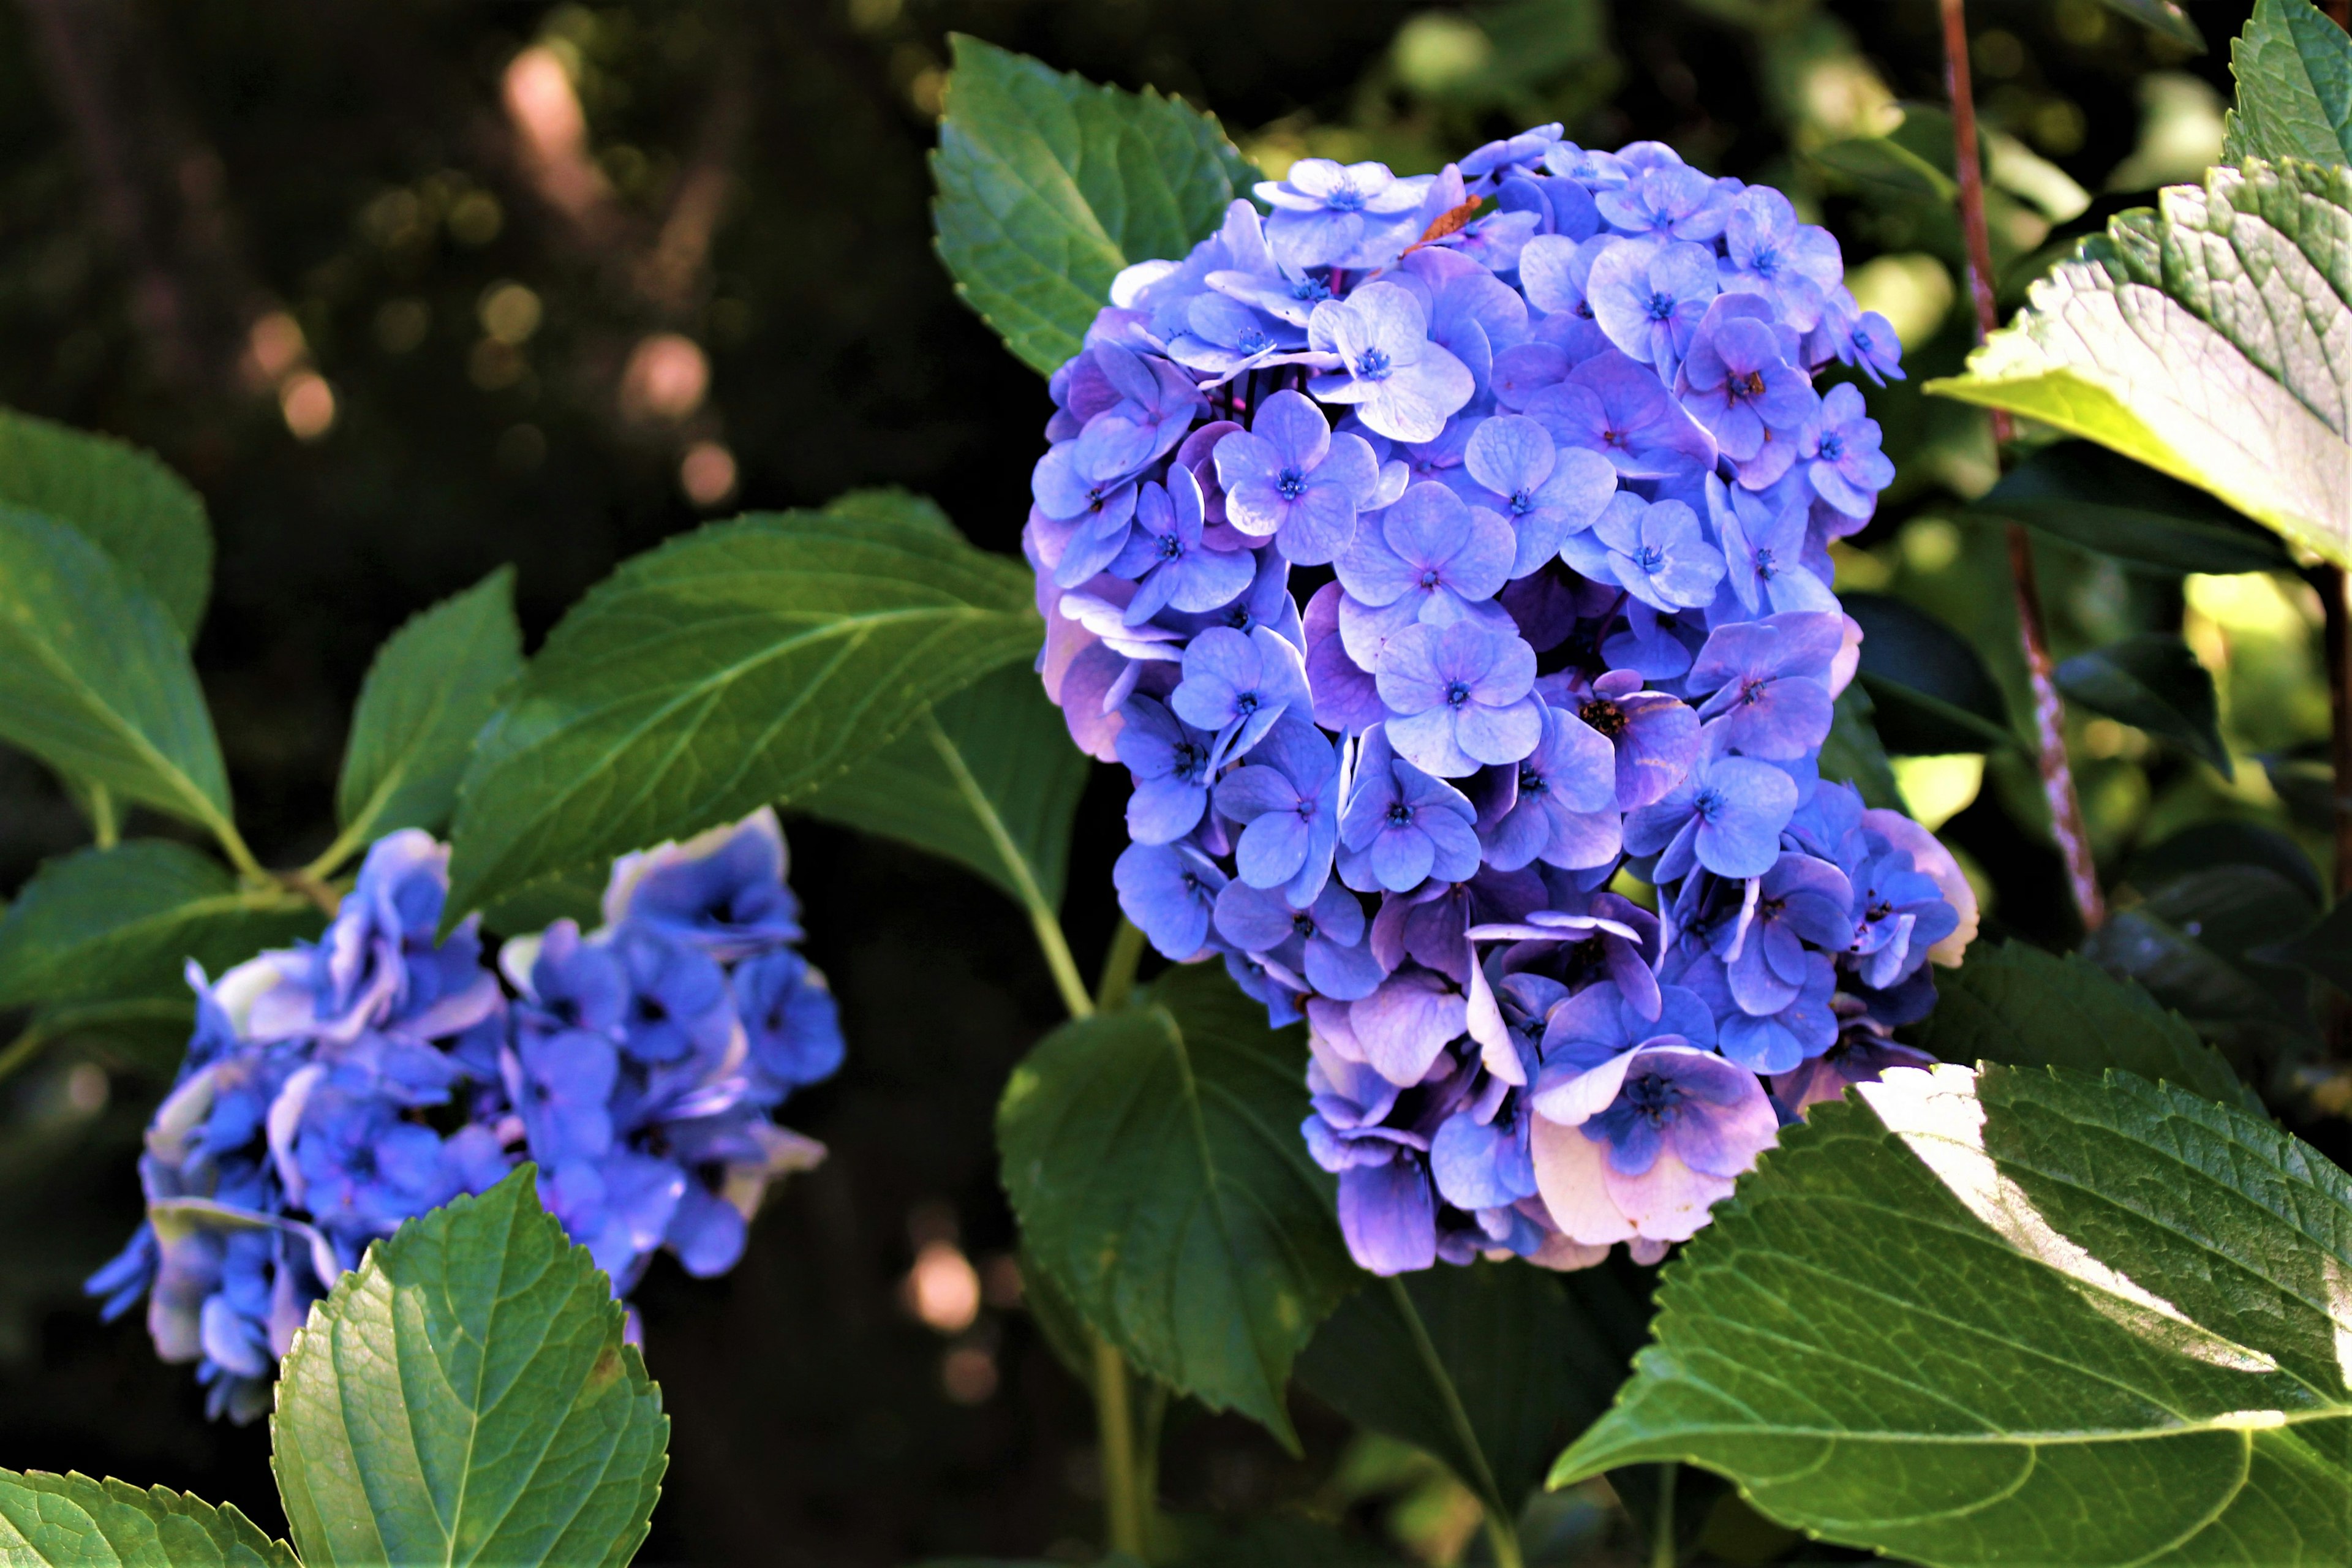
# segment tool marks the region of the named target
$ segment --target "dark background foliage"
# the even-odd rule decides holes
[[[1453,11],[1378,0],[650,0],[593,5],[411,0],[20,0],[0,9],[0,402],[150,445],[203,490],[220,541],[215,595],[197,651],[248,836],[268,862],[293,864],[326,841],[343,719],[373,647],[409,614],[510,561],[533,637],[619,560],[710,515],[821,501],[849,486],[892,481],[929,492],[982,545],[1014,550],[1046,405],[1044,390],[957,301],[929,246],[926,167],[950,30],[966,30],[1099,79],[1173,89],[1217,110],[1245,147],[1371,153],[1412,170],[1532,120],[1561,118],[1589,143],[1657,136],[1717,171],[1810,187],[1856,265],[1880,250],[1937,253],[1940,235],[1816,181],[1804,160],[1838,116],[1836,63],[1857,60],[1900,100],[1941,98],[1933,0],[1528,0]],[[647,1561],[887,1563],[944,1552],[1036,1552],[1092,1537],[1089,1408],[1016,1301],[988,1114],[1009,1066],[1056,1012],[1022,921],[980,883],[888,845],[802,823],[793,874],[852,1039],[849,1068],[793,1108],[834,1157],[773,1199],[736,1272],[698,1283],[659,1263],[641,1293],[650,1363],[676,1419],[672,1465]],[[134,1322],[102,1328],[71,1285],[136,1224],[131,1150],[163,1066],[116,1054],[59,1059],[8,1086],[0,1199],[0,1463],[131,1476],[233,1500],[276,1529],[263,1431],[205,1425],[187,1369],[159,1365]],[[2151,124],[2149,72],[2228,88],[2223,54],[2190,58],[2084,0],[1981,0],[1970,7],[1989,118],[2097,193]],[[1901,528],[1960,490],[1977,426],[1901,393],[1877,405],[1910,477],[1862,545],[1974,632],[1997,596],[1970,553],[1905,548]],[[1331,1467],[1348,1429],[1300,1396],[1309,1457],[1294,1462],[1244,1422],[1177,1412],[1164,1487],[1175,1506],[1211,1512],[1308,1497],[1328,1512],[1356,1495]],[[2054,862],[1990,785],[1947,829],[2002,889],[1998,915],[2029,935],[2066,936]],[[85,835],[76,813],[36,764],[0,754],[0,889]],[[1085,808],[1066,920],[1086,962],[1107,933],[1118,781],[1101,777]],[[960,1248],[985,1281],[979,1319],[945,1336],[906,1310],[901,1283],[925,1242]],[[559,65],[585,112],[584,147],[535,142],[506,95],[519,50]],[[2111,860],[2146,833],[2169,777],[2127,758],[2139,782],[2093,816]],[[2147,618],[2060,562],[2059,637],[2103,613]],[[2246,5],[2190,4],[2209,39],[2227,39]],[[1953,366],[1966,341],[1956,315],[1914,366]]]

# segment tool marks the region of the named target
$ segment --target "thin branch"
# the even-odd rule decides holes
[[[2030,537],[2023,525],[2010,523],[2007,537],[2016,611],[2032,692],[2038,771],[2053,833],[2083,926],[2089,931],[2105,923],[2105,904],[2064,743],[2063,703],[2056,688]],[[1996,330],[1998,319],[1980,155],[1971,84],[1964,0],[1939,0],[1952,111],[1960,223],[1969,255],[1968,281],[1980,340]],[[1995,442],[2006,447],[2015,431],[2006,412],[1995,409],[1990,416]]]

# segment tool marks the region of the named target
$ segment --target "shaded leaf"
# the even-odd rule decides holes
[[[46,862],[0,920],[0,1009],[125,998],[186,998],[184,966],[192,957],[214,975],[261,951],[317,934],[324,916],[306,900],[279,889],[247,889],[214,859],[186,846],[163,840],[132,840],[110,849],[86,848]]]
[[[668,1421],[635,1347],[622,1343],[624,1311],[604,1275],[540,1205],[529,1165],[478,1197],[463,1197],[401,1227],[317,1305],[284,1360],[272,1424],[273,1460],[293,1538],[305,1564],[476,1562],[625,1564],[643,1541],[665,1466]]]
[[[931,167],[937,191],[933,212],[938,247],[961,295],[1025,363],[1046,374],[1076,353],[1119,270],[1143,259],[1181,258],[1219,225],[1232,198],[1246,195],[1255,174],[1232,147],[1215,119],[1148,89],[1140,94],[1093,84],[965,35],[950,35],[953,61]]]
[[[521,637],[512,604],[513,571],[509,567],[413,616],[378,649],[358,699],[337,790],[337,818],[346,826],[362,823],[370,838],[409,826],[438,831],[448,821],[471,741],[496,710],[503,689],[523,668]]]
[[[895,742],[793,805],[817,816],[898,839],[960,863],[997,886],[1024,908],[1055,911],[1061,903],[1073,818],[1087,773],[1087,758],[1071,745],[1060,714],[1025,664],[1003,667],[919,716]]]
[[[0,1470],[0,1562],[20,1568],[299,1568],[294,1553],[285,1543],[273,1540],[231,1505],[215,1506],[160,1486],[143,1489],[113,1479],[101,1481],[83,1475]]]
[[[0,510],[0,738],[83,780],[105,785],[124,800],[140,802],[216,830],[229,820],[228,789],[219,749],[184,638],[157,601],[79,530],[26,512]]]
[[[2182,1018],[2165,1009],[2139,985],[2110,974],[2077,955],[2053,956],[2019,941],[1999,945],[1974,943],[1959,969],[1937,972],[1936,1009],[1910,1032],[1915,1043],[1947,1061],[1968,1065],[1985,1060],[2014,1067],[2061,1067],[2090,1072],[2116,1067],[2258,1111],[2262,1104],[2225,1061]]]
[[[2181,1561],[2317,1564],[2352,1556],[2352,1406],[2339,1357],[2338,1302],[2352,1270],[2352,1178],[2257,1115],[2128,1075],[1949,1066],[1898,1070],[1792,1129],[1663,1277],[1654,1342],[1615,1406],[1554,1468],[1556,1485],[1633,1459],[1685,1458],[1731,1475],[1767,1515],[1830,1538],[1932,1564]]]
[[[1417,1447],[1445,1463],[1497,1518],[1513,1518],[1559,1448],[1604,1411],[1643,1338],[1650,1311],[1644,1295],[1613,1265],[1559,1275],[1526,1263],[1479,1260],[1465,1268],[1445,1267],[1368,1283],[1335,1310],[1298,1362],[1297,1377],[1306,1387],[1352,1420]]]
[[[2092,442],[2069,439],[2041,449],[2003,477],[1971,510],[2018,521],[2081,547],[2114,557],[2128,565],[2167,574],[2190,573],[2227,574],[2285,569],[2294,563],[2276,535],[2249,522],[2203,491]]]
[[[2234,767],[2219,731],[2219,704],[2211,677],[2182,639],[2174,636],[2147,633],[2063,661],[2053,673],[2060,690],[2070,701],[2182,746],[2233,780]]]
[[[1310,1162],[1297,1130],[1308,1110],[1301,1031],[1268,1029],[1263,1005],[1247,998],[1213,965],[1171,969],[1131,1007],[1066,1024],[1047,1036],[1013,1072],[997,1114],[1003,1176],[1031,1259],[1053,1277],[1082,1317],[1139,1367],[1214,1408],[1234,1408],[1265,1424],[1294,1452],[1297,1445],[1282,1397],[1293,1359],[1339,1300],[1363,1278],[1349,1259],[1336,1221],[1332,1179]]]
[[[111,438],[11,410],[0,409],[0,506],[37,512],[87,534],[126,575],[144,587],[164,609],[184,641],[193,641],[203,619],[210,587],[214,544],[205,508],[196,492],[152,454]]]
[[[1874,705],[1866,688],[1857,681],[1850,683],[1836,700],[1832,728],[1820,751],[1817,766],[1822,778],[1853,784],[1868,806],[1903,809],[1900,792],[1874,721]]]
[[[2201,53],[2206,52],[2207,47],[2201,33],[2177,0],[2101,0],[2107,9]]]
[[[2158,210],[2122,214],[2032,289],[2030,306],[1969,357],[1965,375],[1928,383],[1925,391],[2013,412],[2095,441],[2212,493],[2244,514],[2338,564],[2352,559],[2352,517],[2342,479],[2352,465],[2346,437],[2352,360],[2332,348],[2352,327],[2352,170],[2249,161],[2243,169],[2212,168],[2201,185],[2164,189]]]
[[[626,563],[570,611],[530,665],[506,706],[476,740],[456,816],[449,920],[531,883],[664,839],[679,838],[817,786],[888,744],[933,702],[1034,653],[1041,637],[1027,569],[923,523],[873,515],[756,514],[695,531]]]
[[[1852,593],[1843,596],[1843,608],[1864,629],[1859,677],[1874,700],[1875,727],[1886,751],[1898,755],[1979,752],[2015,743],[2000,689],[1973,647],[1944,622],[1906,601],[1877,594]]]
[[[2308,0],[2258,0],[2245,28],[2232,43],[2230,61],[2237,87],[2235,108],[2226,116],[2223,161],[2237,164],[2252,158],[2273,161],[2291,158],[2321,164],[2341,164],[2352,157],[2352,38]]]
[[[1942,167],[1891,137],[1864,136],[1837,140],[1810,153],[1808,157],[1865,192],[1879,196],[1916,197],[1941,205],[1951,203],[1958,190],[1948,153]]]
[[[2225,866],[2253,866],[2272,872],[2292,884],[2302,901],[2315,909],[2326,900],[2317,868],[2304,848],[2282,832],[2250,821],[2220,819],[2196,823],[2135,854],[2128,866],[2127,877],[2145,890],[2161,887],[2190,873]]]

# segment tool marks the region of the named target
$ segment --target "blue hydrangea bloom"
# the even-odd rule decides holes
[[[475,918],[438,942],[449,851],[418,831],[394,833],[373,846],[336,918],[318,942],[262,954],[212,983],[191,964],[197,1020],[177,1082],[149,1126],[140,1165],[150,1220],[87,1287],[113,1319],[144,1300],[151,1337],[163,1360],[195,1363],[208,1413],[247,1422],[268,1407],[275,1368],[313,1304],[376,1238],[460,1194],[485,1192],[523,1159],[540,1166],[543,1198],[625,1295],[664,1247],[698,1276],[724,1271],[740,1256],[749,1216],[771,1180],[822,1159],[821,1147],[774,1124],[773,1112],[793,1090],[836,1071],[844,1054],[838,1018],[822,976],[790,945],[802,935],[777,819],[764,809],[742,823],[616,860],[604,899],[606,925],[586,935],[570,920],[507,942],[499,956],[512,998],[485,962]]]
[[[1122,272],[1082,352],[1059,372],[1024,543],[1049,630],[1040,672],[1082,748],[1125,763],[1136,784],[1115,880],[1125,912],[1171,960],[1219,959],[1276,1021],[1309,1020],[1310,1153],[1339,1176],[1339,1218],[1355,1258],[1381,1273],[1497,1255],[1580,1268],[1621,1241],[1648,1262],[1693,1232],[1782,1123],[1848,1083],[1921,1059],[1890,1035],[1933,1005],[1930,962],[1954,963],[1976,927],[1972,894],[1934,836],[1819,774],[1818,758],[1861,642],[1831,588],[1828,543],[1862,527],[1893,475],[1860,383],[1818,384],[1841,364],[1873,384],[1901,374],[1899,345],[1846,289],[1837,244],[1772,190],[1706,176],[1659,142],[1588,150],[1545,125],[1497,141],[1429,177],[1305,159],[1192,251]],[[1197,576],[1192,563],[1217,550],[1257,562]],[[1137,584],[1156,570],[1183,583],[1148,596]]]

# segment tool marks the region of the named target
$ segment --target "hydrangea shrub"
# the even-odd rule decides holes
[[[1654,142],[1604,153],[1567,142],[1556,124],[1489,144],[1434,176],[1306,158],[1180,259],[1145,260],[1120,272],[1080,352],[1059,369],[1024,541],[1049,633],[1039,668],[1078,745],[1130,770],[1129,846],[1115,871],[1122,909],[1171,960],[1219,959],[1277,1024],[1305,1016],[1313,1049],[1308,1148],[1339,1179],[1339,1215],[1357,1261],[1383,1275],[1495,1254],[1580,1268],[1622,1240],[1644,1262],[1692,1234],[1788,1120],[1889,1064],[1927,1059],[1891,1037],[1933,1005],[1930,955],[1953,963],[1975,928],[1974,900],[1949,853],[1916,824],[1817,773],[1837,693],[1853,677],[1862,633],[1833,595],[1828,544],[1864,525],[1894,473],[1854,380],[1902,375],[1893,332],[1844,288],[1837,243],[1774,190],[1707,176]]]
[[[624,1298],[659,1249],[697,1277],[724,1273],[741,1256],[748,1222],[772,1179],[822,1160],[823,1147],[773,1121],[791,1091],[835,1073],[845,1047],[825,980],[793,946],[802,936],[778,820],[765,809],[737,825],[623,858],[613,866],[600,929],[583,935],[572,920],[504,943],[496,972],[485,961],[478,915],[441,938],[450,850],[419,829],[378,839],[320,940],[259,955],[211,981],[191,963],[198,1020],[176,1083],[149,1125],[139,1168],[150,1215],[125,1250],[89,1281],[110,1319],[145,1300],[147,1329],[164,1361],[195,1363],[211,1414],[246,1421],[269,1407],[271,1380],[313,1306],[400,1225],[462,1195],[487,1193],[525,1160],[540,1168],[543,1203]]]

